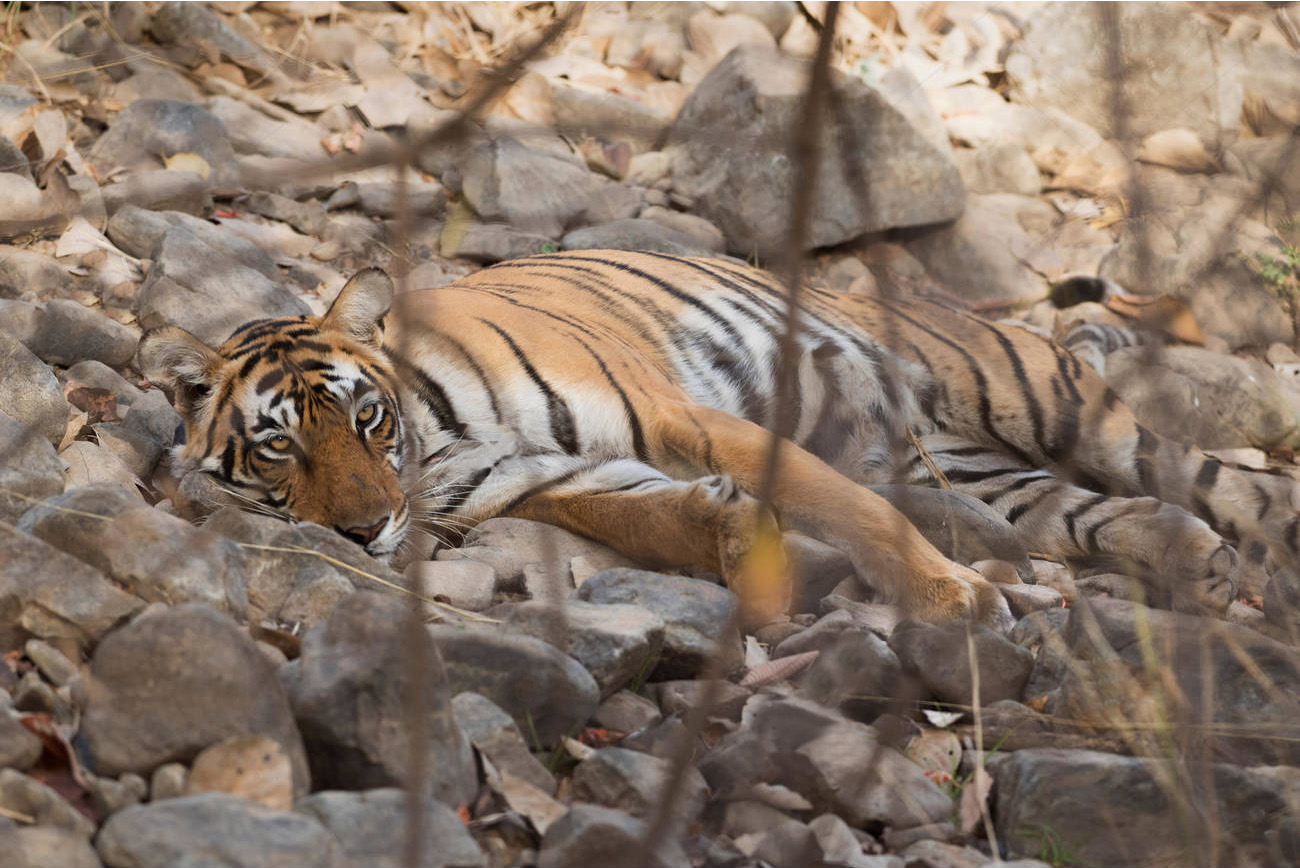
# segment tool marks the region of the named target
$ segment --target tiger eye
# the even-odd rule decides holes
[[[367,423],[375,417],[377,410],[377,405],[373,404],[369,404],[361,409],[356,415],[356,420],[362,423]]]
[[[287,436],[281,435],[272,438],[267,441],[267,445],[274,450],[279,451],[285,451],[291,446],[291,440]]]

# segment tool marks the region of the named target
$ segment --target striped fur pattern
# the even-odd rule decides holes
[[[1061,339],[1061,345],[1079,359],[1094,369],[1100,375],[1104,377],[1106,369],[1106,356],[1120,349],[1136,346],[1163,346],[1166,342],[1165,336],[1157,332],[1124,326],[1101,323],[1080,323],[1068,331]]]
[[[756,502],[773,425],[784,291],[770,276],[731,262],[611,250],[543,255],[499,264],[443,288],[415,291],[393,302],[391,283],[377,270],[358,274],[323,318],[267,320],[248,325],[215,351],[175,328],[151,333],[142,341],[141,368],[176,391],[190,434],[175,454],[179,470],[200,469],[264,507],[335,528],[389,557],[413,527],[449,540],[478,521],[501,514],[541,519],[593,537],[635,557],[667,565],[699,564],[721,571],[754,619],[770,616],[789,601],[787,567],[769,544],[777,524]],[[1262,567],[1266,551],[1290,560],[1300,544],[1300,527],[1289,480],[1239,471],[1143,428],[1077,356],[1026,330],[1000,326],[925,300],[907,304],[809,289],[799,344],[792,442],[785,445],[773,498],[780,515],[843,549],[881,594],[934,621],[971,614],[997,624],[1009,617],[1000,594],[977,573],[940,555],[900,514],[863,484],[898,481],[934,483],[906,438],[913,431],[949,482],[989,503],[1026,534],[1032,548],[1062,559],[1099,554],[1127,559],[1201,604],[1222,610],[1232,597],[1241,566],[1231,542],[1247,541],[1250,566]],[[379,422],[360,421],[373,404]]]

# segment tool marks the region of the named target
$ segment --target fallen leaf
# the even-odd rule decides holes
[[[490,788],[502,798],[511,809],[527,818],[542,836],[550,826],[568,812],[568,807],[525,780],[507,771],[499,771],[486,757],[481,756],[487,782]]]
[[[957,736],[951,732],[943,729],[928,729],[923,731],[910,742],[903,751],[905,755],[923,769],[937,777],[947,776],[949,779],[960,761],[962,752],[961,743]]]
[[[926,718],[932,725],[941,729],[945,728],[960,720],[963,716],[963,712],[950,712],[931,709],[922,709],[923,713]]]

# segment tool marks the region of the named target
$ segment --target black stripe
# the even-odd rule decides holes
[[[970,373],[975,381],[978,395],[980,416],[983,427],[1009,451],[1027,464],[1034,464],[1038,463],[1026,452],[999,432],[993,424],[987,379],[972,354],[957,343],[925,325],[898,309],[896,305],[880,300],[879,304],[892,312],[901,319],[940,342],[948,346],[962,356]]]
[[[598,365],[606,380],[619,397],[624,409],[626,419],[630,429],[634,453],[638,460],[644,463],[650,462],[646,446],[643,429],[638,416],[626,392],[617,382],[601,357],[583,340],[575,336],[575,340],[588,352]]]
[[[404,356],[390,349],[388,354],[394,365],[405,377],[413,387],[417,398],[426,406],[435,419],[440,429],[450,431],[460,431],[463,427],[455,412],[451,402],[442,386]]]
[[[1210,488],[1214,486],[1222,466],[1220,462],[1211,458],[1206,458],[1202,463],[1198,471],[1196,478],[1196,485],[1203,488]]]
[[[495,468],[496,464],[480,469],[473,474],[450,495],[441,509],[444,513],[454,513],[461,508],[490,475]]]
[[[1041,474],[1035,475],[1031,472],[1025,471],[1019,471],[1026,474],[1000,488],[982,495],[980,499],[986,503],[991,504],[1009,494],[1027,487],[1032,483],[1046,481],[1058,481],[1050,474]]]
[[[583,466],[564,473],[553,479],[542,482],[529,488],[511,500],[497,511],[497,515],[505,515],[529,499],[551,488],[561,485],[580,473],[590,469],[590,466]]]
[[[984,328],[992,334],[1010,362],[1015,378],[1020,387],[1033,429],[1034,442],[1046,452],[1048,451],[1044,436],[1043,410],[1040,401],[1034,393],[1025,369],[1023,360],[1009,338],[993,325],[975,317],[970,317],[971,321]]]
[[[1076,532],[1076,522],[1085,514],[1109,499],[1107,495],[1095,494],[1066,513],[1063,518],[1069,536],[1077,543],[1079,542]]]
[[[574,417],[568,405],[549,385],[541,376],[520,348],[506,332],[494,323],[479,317],[479,321],[493,329],[505,342],[529,377],[546,398],[550,420],[551,433],[557,444],[567,453],[576,455],[579,451],[579,441]]]
[[[1013,525],[1025,514],[1032,510],[1047,498],[1054,495],[1058,489],[1052,486],[1045,486],[1043,491],[1039,492],[1036,496],[1027,501],[1023,501],[1015,505],[1006,515],[1007,521]]]

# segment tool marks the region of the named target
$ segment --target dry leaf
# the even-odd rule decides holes
[[[95,483],[109,483],[118,485],[137,494],[147,489],[140,479],[112,452],[95,444],[80,440],[74,440],[59,451],[59,456],[66,463],[65,483],[68,488]],[[74,438],[80,433],[81,428],[77,427]],[[80,414],[83,419],[86,414]]]
[[[206,748],[198,754],[187,779],[185,793],[189,795],[215,791],[232,793],[279,810],[291,810],[293,800],[292,768],[288,755],[279,743],[265,736],[254,735],[231,738]]]
[[[1205,338],[1189,306],[1182,300],[1169,295],[1151,296],[1128,294],[1115,294],[1105,300],[1104,304],[1109,310],[1136,321],[1144,328],[1162,332],[1185,343],[1196,345],[1205,345]]]
[[[1219,170],[1219,164],[1208,152],[1195,132],[1184,128],[1174,128],[1153,133],[1142,142],[1137,154],[1137,160],[1150,164],[1159,165],[1185,172],[1207,173]]]
[[[164,158],[164,165],[167,170],[174,171],[188,171],[200,175],[205,181],[209,179],[211,171],[210,167],[206,160],[197,154],[189,152],[179,152]]]
[[[941,711],[927,708],[922,710],[924,715],[930,724],[941,729],[945,728],[960,720],[963,716],[963,712],[955,712]]]
[[[785,657],[755,666],[747,672],[740,682],[740,686],[755,689],[762,686],[788,679],[811,664],[819,655],[819,651],[814,650]]]
[[[987,809],[989,795],[992,787],[992,780],[982,766],[977,766],[971,779],[962,788],[959,806],[959,822],[962,833],[971,834],[979,824]]]
[[[489,787],[502,798],[510,808],[528,819],[539,833],[544,835],[549,826],[568,812],[567,807],[537,787],[507,771],[498,771],[486,757],[481,755],[486,779]]]

